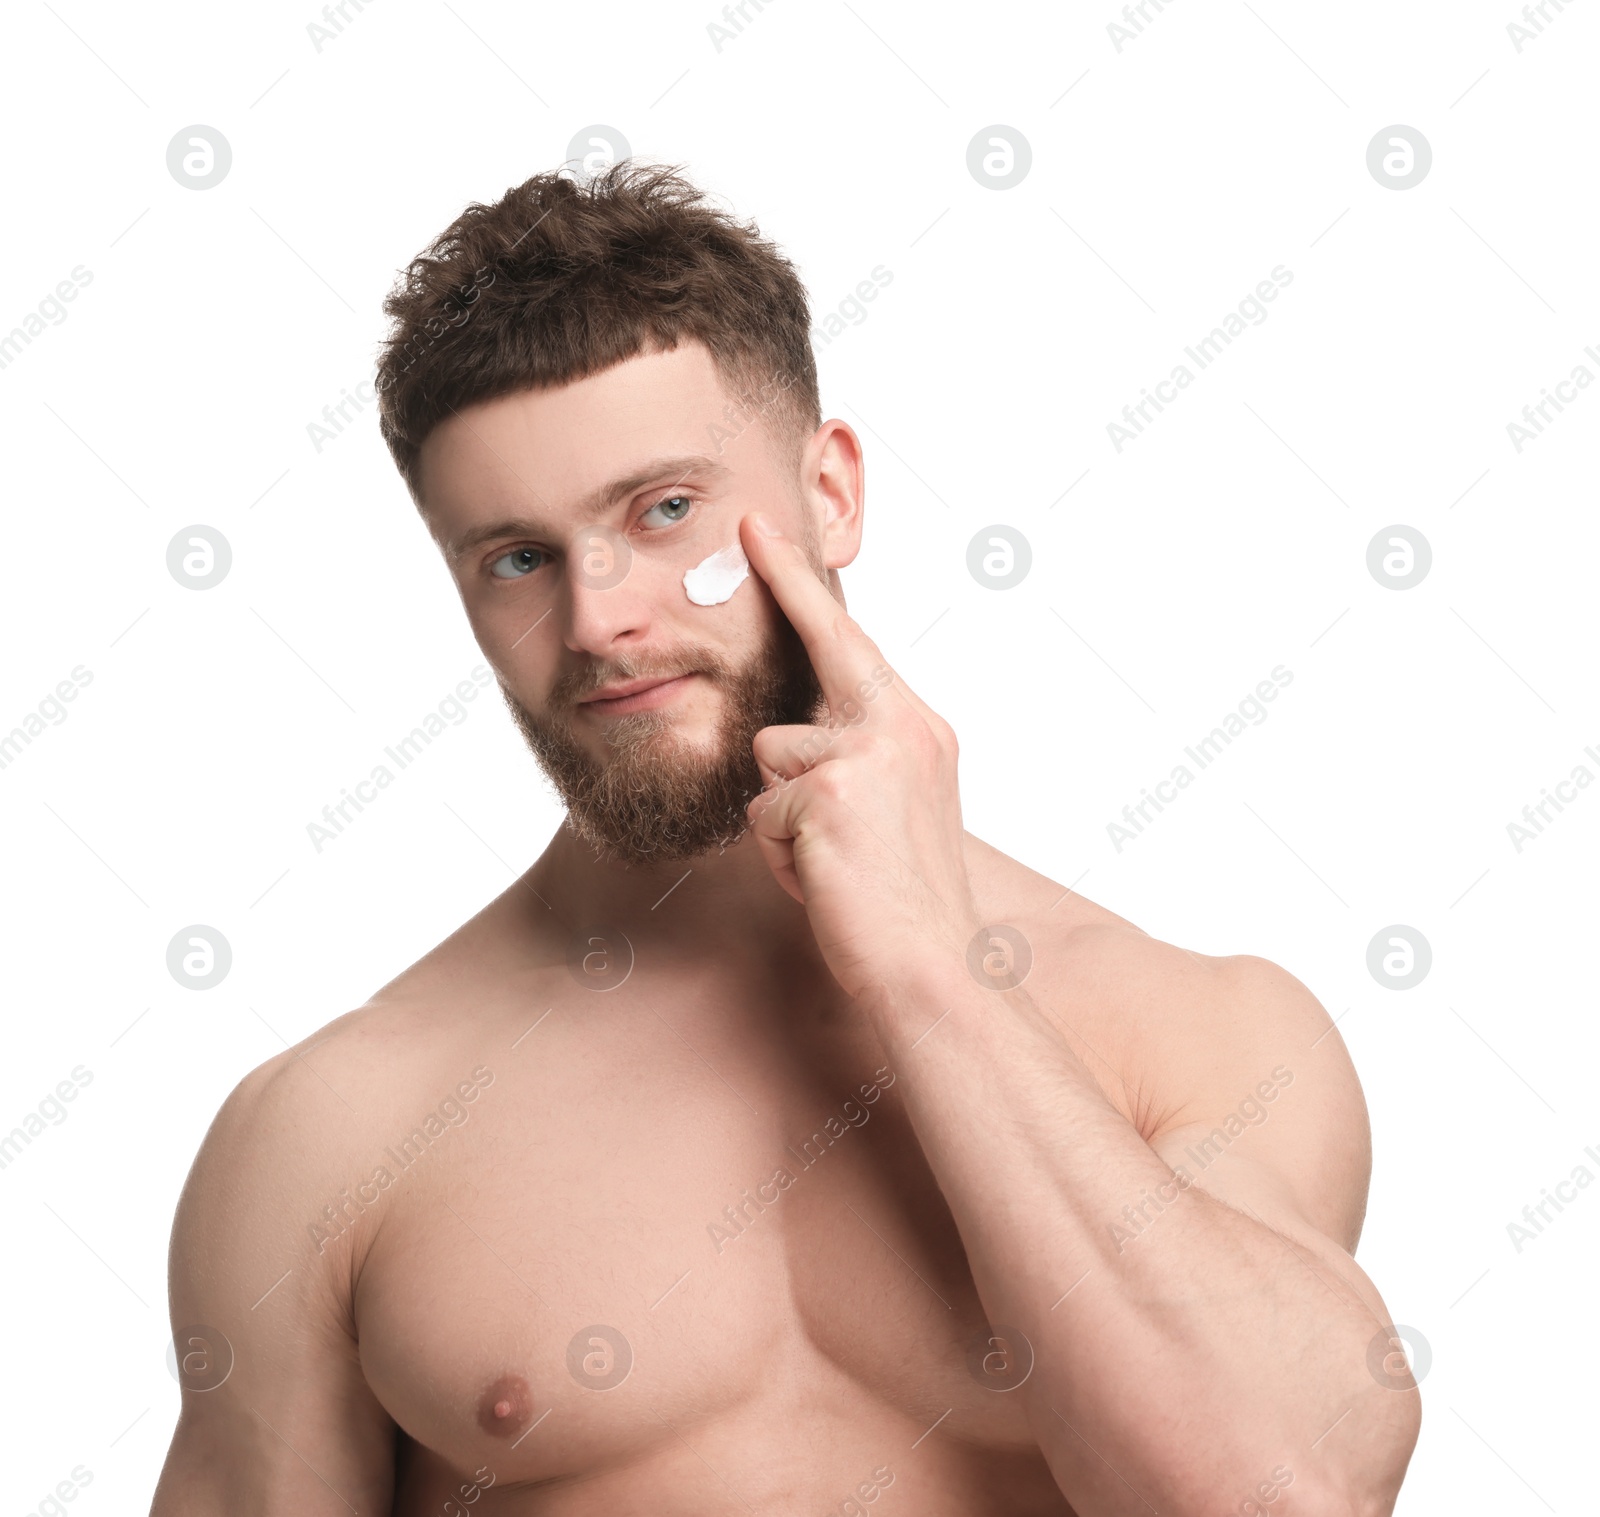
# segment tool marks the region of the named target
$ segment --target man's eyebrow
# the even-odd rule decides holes
[[[608,482],[592,492],[578,504],[576,515],[579,523],[593,521],[623,500],[657,480],[670,478],[672,484],[680,483],[693,474],[701,482],[719,481],[729,476],[732,470],[712,456],[695,454],[659,458]],[[474,548],[497,539],[524,536],[550,536],[550,523],[527,517],[509,517],[467,532],[450,544],[449,557],[458,559]]]

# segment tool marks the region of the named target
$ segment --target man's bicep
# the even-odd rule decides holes
[[[1219,961],[1193,1029],[1195,1041],[1178,1055],[1167,1077],[1182,1092],[1169,1106],[1167,1119],[1149,1140],[1156,1153],[1207,1192],[1243,1211],[1252,1209],[1277,1230],[1308,1228],[1353,1255],[1364,1217],[1371,1162],[1370,1130],[1364,1098],[1350,1058],[1326,1011],[1305,986],[1282,968],[1259,958],[1240,956]]]
[[[270,1063],[247,1078],[225,1103],[200,1150],[177,1208],[169,1270],[169,1296],[182,1399],[181,1415],[152,1509],[152,1517],[209,1517],[337,1512],[388,1513],[392,1499],[394,1426],[365,1383],[349,1324],[347,1288],[310,1240],[321,1188],[337,1194],[337,1163],[317,1137],[316,1094],[305,1087],[310,1076],[292,1061]]]

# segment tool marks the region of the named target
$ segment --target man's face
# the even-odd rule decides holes
[[[812,721],[821,695],[807,654],[766,588],[753,573],[721,606],[696,606],[685,593],[684,572],[737,540],[739,520],[762,510],[804,542],[823,578],[815,525],[758,409],[729,396],[704,345],[688,341],[670,352],[645,354],[560,389],[524,392],[468,407],[438,426],[422,445],[418,490],[473,627],[521,731],[567,805],[574,830],[607,857],[647,864],[691,857],[741,834],[746,803],[761,787],[750,744],[762,726]]]

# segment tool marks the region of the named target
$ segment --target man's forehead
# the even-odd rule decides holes
[[[609,512],[635,491],[677,483],[716,487],[755,459],[770,462],[771,450],[762,406],[737,407],[705,345],[691,340],[672,350],[652,350],[565,386],[517,391],[467,406],[443,421],[422,445],[418,476],[420,501],[435,535],[451,559],[492,535],[485,522],[518,519],[524,531],[571,531]]]
[[[463,462],[485,449],[534,448],[557,464],[628,441],[663,453],[674,447],[686,453],[705,441],[707,422],[722,418],[732,396],[707,348],[695,340],[671,350],[654,349],[634,355],[597,372],[559,384],[529,385],[471,402],[442,419],[422,445],[423,457]]]

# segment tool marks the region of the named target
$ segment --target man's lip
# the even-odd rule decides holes
[[[580,700],[578,704],[601,703],[620,699],[688,677],[688,672],[678,675],[638,679],[607,686]]]

